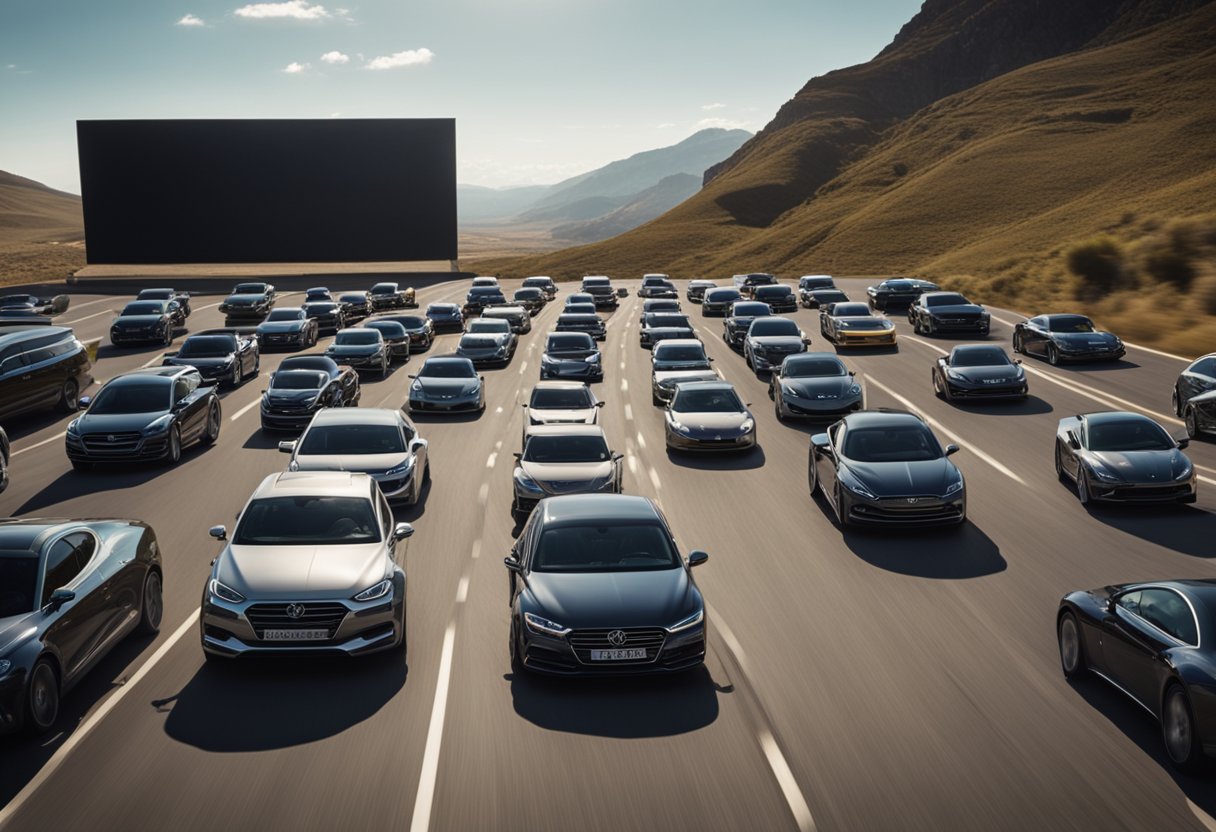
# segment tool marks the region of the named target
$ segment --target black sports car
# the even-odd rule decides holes
[[[774,275],[766,273],[751,273],[742,275],[733,275],[733,286],[745,297],[754,299],[754,290],[760,286],[773,285],[777,284],[777,279]]]
[[[516,305],[503,305],[488,308],[483,311],[481,318],[507,321],[512,331],[518,335],[530,332],[532,328],[531,315],[526,308]]]
[[[260,320],[265,318],[275,304],[276,295],[275,288],[270,284],[259,282],[237,284],[230,295],[219,305],[218,310],[229,319],[238,320]]]
[[[342,304],[331,301],[305,302],[301,307],[308,318],[315,320],[319,332],[336,332],[345,327],[347,323]]]
[[[65,294],[50,296],[39,296],[28,294],[10,294],[0,296],[0,315],[10,314],[12,310],[19,308],[26,309],[37,315],[54,316],[66,312],[70,304],[70,296]]]
[[[417,308],[416,293],[414,287],[403,287],[397,282],[382,282],[374,285],[368,292],[370,307],[373,312],[398,308]]]
[[[603,319],[599,315],[590,313],[562,313],[557,318],[554,328],[554,332],[567,332],[584,333],[589,335],[598,341],[605,340],[606,336],[606,326]]]
[[[523,307],[532,315],[539,313],[547,303],[547,299],[544,292],[540,288],[534,287],[523,287],[513,292],[512,303]]]
[[[358,406],[361,395],[360,381],[354,368],[340,366],[324,355],[311,354],[291,357],[284,360],[277,371],[272,374],[268,389],[263,393],[260,404],[261,429],[298,431],[307,426],[315,412],[326,407]]]
[[[1182,451],[1188,444],[1188,439],[1176,440],[1152,419],[1137,413],[1111,411],[1076,415],[1059,420],[1054,456],[1057,476],[1075,482],[1079,500],[1084,506],[1094,502],[1163,502],[1194,503],[1197,498],[1197,474],[1191,462]]]
[[[390,351],[378,329],[358,327],[340,330],[335,336],[334,342],[326,348],[325,355],[340,365],[346,365],[358,370],[378,371],[382,378],[387,376],[391,362]]]
[[[1175,414],[1184,417],[1187,403],[1196,397],[1216,390],[1216,353],[1210,353],[1191,362],[1179,375],[1172,392],[1172,408]]]
[[[723,340],[736,350],[741,350],[749,328],[752,322],[759,317],[772,317],[773,311],[769,304],[756,301],[739,301],[732,305],[729,315],[723,321]]]
[[[604,376],[603,364],[600,352],[593,337],[585,332],[556,332],[548,334],[540,366],[540,379],[571,379],[592,382],[602,381]]]
[[[451,303],[432,303],[427,308],[425,314],[432,324],[432,332],[436,333],[443,332],[462,332],[464,328],[464,317],[459,306]]]
[[[869,307],[879,310],[885,310],[892,307],[909,306],[918,299],[924,291],[932,291],[938,288],[935,284],[904,278],[890,278],[867,288],[867,299]]]
[[[703,316],[726,316],[734,303],[742,299],[742,295],[737,289],[729,287],[723,287],[706,290],[701,305]]]
[[[556,285],[550,277],[544,276],[531,276],[525,278],[520,285],[525,288],[540,288],[545,295],[547,300],[552,300],[555,298],[557,291]]]
[[[482,310],[489,306],[506,304],[506,299],[501,289],[496,286],[474,286],[468,291],[462,312],[466,318],[473,317],[480,314]]]
[[[77,411],[79,393],[93,383],[88,349],[76,339],[73,330],[67,327],[36,324],[0,324],[0,419],[8,419],[34,411],[53,410],[69,413]]]
[[[618,293],[612,286],[609,278],[605,276],[588,276],[583,278],[581,291],[592,295],[594,303],[597,309],[605,309],[614,310],[619,306]]]
[[[206,386],[199,372],[192,367],[158,367],[133,371],[115,377],[101,387],[95,397],[82,396],[79,403],[87,408],[83,414],[69,423],[65,435],[66,452],[74,468],[87,471],[96,463],[120,461],[158,461],[168,464],[177,464],[184,448],[194,443],[210,445],[218,438],[222,423],[220,401],[213,386]]]
[[[73,687],[128,634],[155,635],[162,621],[162,560],[154,530],[140,521],[120,519],[63,520],[0,518],[0,734],[18,731],[41,733],[50,730],[57,720],[61,696]]]
[[[717,284],[713,281],[709,280],[694,280],[689,281],[686,287],[686,299],[693,303],[701,303],[707,290],[717,288]]]
[[[510,362],[514,352],[514,341],[502,337],[502,333],[492,332],[467,332],[461,336],[454,355],[469,359],[477,366],[492,364],[506,366]],[[506,333],[514,338],[514,333]],[[477,322],[472,320],[470,327]]]
[[[369,297],[366,292],[342,293],[337,300],[342,307],[346,321],[352,323],[362,320],[372,313]]]
[[[697,339],[667,339],[656,344],[651,352],[651,388],[653,405],[660,406],[670,402],[679,384],[692,381],[721,381],[721,376],[712,367],[713,359],[706,354],[704,344]]]
[[[988,335],[990,328],[990,315],[982,306],[970,303],[963,295],[953,292],[928,292],[922,294],[908,309],[908,319],[916,333],[930,335],[951,332],[971,332],[983,337]]]
[[[127,303],[117,318],[112,321],[110,329],[110,339],[112,344],[117,345],[128,343],[158,343],[166,346],[172,342],[174,330],[185,320],[179,318],[177,313],[179,308],[176,301],[132,301]]]
[[[894,323],[885,317],[874,315],[866,304],[853,302],[834,302],[821,307],[819,316],[821,333],[825,339],[839,347],[892,346],[898,342]]]
[[[1205,580],[1171,580],[1106,586],[1094,590],[1070,592],[1059,602],[1056,625],[1063,675],[1072,680],[1089,671],[1108,682],[1158,719],[1166,752],[1172,764],[1185,772],[1199,768],[1206,754],[1216,748],[1216,703],[1211,692],[1216,689],[1216,672],[1212,646],[1216,636],[1216,582]]]
[[[640,331],[640,346],[649,349],[661,340],[694,338],[698,336],[686,315],[669,313],[651,313],[646,316]]]
[[[453,356],[427,358],[417,375],[410,375],[413,380],[409,387],[408,400],[410,410],[416,412],[432,412],[483,411],[486,407],[484,377],[479,376],[472,362],[466,358]]]
[[[414,314],[389,313],[377,315],[367,321],[389,321],[400,323],[405,329],[410,338],[411,353],[428,350],[433,342],[435,333],[434,326],[430,318]]]
[[[774,402],[775,413],[778,420],[836,418],[847,413],[864,409],[865,397],[863,388],[855,379],[855,373],[847,368],[838,357],[830,353],[807,353],[789,355],[770,373],[769,396]]]
[[[313,287],[305,291],[304,303],[322,301],[335,301],[328,287]]]
[[[265,320],[256,327],[255,334],[262,350],[274,347],[286,347],[305,348],[316,344],[319,336],[319,327],[318,318],[309,316],[306,310],[300,307],[280,307],[271,311]]]
[[[752,296],[755,301],[767,303],[774,312],[796,312],[798,307],[798,300],[792,288],[782,284],[758,286],[752,291]]]
[[[820,289],[837,289],[834,278],[828,275],[804,275],[799,278],[798,285],[798,289],[799,293],[806,291],[812,291]]]
[[[808,466],[809,489],[813,496],[817,489],[830,504],[841,527],[864,524],[886,526],[949,525],[964,523],[966,516],[966,493],[963,475],[947,457],[960,450],[953,443],[943,449],[928,425],[917,415],[904,411],[883,410],[852,413],[811,438]]]
[[[389,352],[390,361],[397,361],[408,362],[411,354],[411,335],[400,322],[381,319],[362,322],[361,327],[379,331]]]
[[[985,345],[960,345],[955,347],[948,356],[937,358],[932,371],[932,384],[936,395],[949,401],[960,399],[991,399],[1010,398],[1025,399],[1028,393],[1028,384],[1020,360],[1011,360],[1002,347]]]
[[[509,654],[513,668],[562,675],[621,675],[683,671],[703,664],[706,642],[706,608],[690,569],[707,562],[708,554],[697,550],[682,558],[666,520],[649,499],[613,493],[553,496],[539,501],[505,563],[508,570],[511,613]]]
[[[845,292],[834,288],[816,288],[812,289],[800,289],[799,294],[800,304],[805,308],[812,309],[819,308],[834,303],[849,302],[849,297]]]
[[[1050,314],[1035,317],[1015,324],[1012,340],[1013,350],[1019,353],[1044,357],[1053,365],[1068,361],[1119,360],[1125,353],[1125,348],[1120,339],[1112,333],[1098,330],[1088,317],[1074,314]]]
[[[642,308],[638,319],[639,326],[644,325],[646,314],[666,312],[678,314],[681,313],[681,307],[678,299],[647,299],[642,302]]]
[[[638,298],[678,298],[678,292],[666,274],[649,274],[643,276],[642,283],[638,291]]]
[[[190,317],[192,310],[190,305],[191,297],[190,292],[179,292],[172,288],[161,287],[144,289],[139,292],[136,297],[137,300],[172,300],[178,302],[183,319]]]
[[[164,366],[188,366],[196,368],[206,383],[211,384],[227,383],[230,387],[237,387],[244,379],[258,374],[260,366],[259,342],[256,336],[247,330],[230,330],[216,329],[192,334],[183,341],[179,350],[174,353],[167,353],[162,362]]]
[[[775,316],[771,317],[759,317],[752,322],[744,339],[743,352],[747,366],[755,372],[767,372],[780,365],[786,357],[793,354],[805,352],[811,341],[792,319]]]

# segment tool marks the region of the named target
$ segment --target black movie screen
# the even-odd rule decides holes
[[[455,167],[455,124],[453,119],[326,119],[318,120],[78,120],[77,129],[88,263],[95,264],[332,262],[446,260],[457,258]]]

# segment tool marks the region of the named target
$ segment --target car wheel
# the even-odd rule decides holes
[[[221,421],[218,404],[212,403],[208,410],[206,426],[204,431],[200,439],[200,444],[207,445],[213,444],[218,438],[220,430],[220,425]]]
[[[1182,416],[1183,414],[1181,400],[1177,386],[1172,390],[1171,399],[1172,408],[1176,416]]]
[[[76,412],[79,408],[79,389],[78,384],[75,379],[69,379],[64,382],[61,392],[58,408],[60,411],[68,413]]]
[[[819,486],[817,469],[815,464],[813,447],[808,452],[808,491],[813,500],[816,492]]]
[[[166,325],[163,336],[162,344],[167,347],[167,346],[171,345],[173,336],[172,333],[172,325]]]
[[[755,369],[750,353],[745,350],[744,354],[745,358],[745,362],[746,366],[754,372]]]
[[[1058,440],[1054,449],[1054,465],[1057,476],[1062,482],[1068,480],[1063,465],[1062,458],[1062,454]]]
[[[936,372],[932,372],[932,384],[935,395],[939,398],[945,398],[940,379]]]
[[[1066,678],[1072,679],[1081,675],[1086,670],[1086,662],[1080,632],[1080,628],[1075,616],[1070,612],[1066,612],[1060,619],[1058,626],[1058,639],[1062,670]]]
[[[1175,681],[1166,691],[1161,723],[1164,742],[1166,750],[1172,764],[1181,771],[1192,771],[1198,767],[1202,757],[1202,749],[1195,725],[1188,697],[1182,685]]]
[[[31,673],[27,688],[25,708],[25,729],[32,734],[46,733],[53,726],[58,716],[60,697],[58,676],[50,659],[40,659],[35,665]]]
[[[510,629],[509,638],[509,659],[512,672],[517,673],[524,669],[518,637],[518,626],[513,619]]]
[[[1077,493],[1079,501],[1083,506],[1087,506],[1091,504],[1092,500],[1088,484],[1088,479],[1084,472],[1084,468],[1079,468],[1076,478]]]
[[[1013,339],[1012,347],[1014,352],[1020,354],[1024,354],[1024,349],[1021,334],[1016,332],[1014,332]]]
[[[175,424],[170,430],[168,445],[164,462],[169,465],[175,465],[180,461],[181,455],[181,443],[180,428]]]
[[[253,377],[257,377],[260,373],[260,351],[255,357],[253,367],[250,375]]]
[[[142,635],[156,635],[159,631],[163,615],[163,582],[160,572],[154,569],[150,569],[145,577],[139,623],[136,632]]]
[[[784,423],[786,419],[781,407],[781,402],[779,398],[774,398],[774,408],[776,420],[780,423]]]
[[[1046,357],[1049,363],[1054,366],[1058,366],[1059,362],[1059,352],[1057,347],[1053,344],[1048,344],[1046,348]]]
[[[843,530],[851,526],[844,503],[841,485],[837,484],[834,491],[835,495],[835,510],[839,526]]]
[[[1184,422],[1187,436],[1192,439],[1198,439],[1200,434],[1196,409],[1192,406],[1188,406],[1185,411]]]
[[[239,361],[234,363],[229,383],[229,388],[235,388],[240,385],[242,377]]]
[[[381,363],[381,378],[385,378],[387,376],[389,368],[387,357],[385,357]]]

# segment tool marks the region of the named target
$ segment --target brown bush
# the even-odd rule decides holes
[[[1216,268],[1210,267],[1204,269],[1194,282],[1192,289],[1192,294],[1198,302],[1200,310],[1209,315],[1216,315]]]
[[[1082,300],[1096,300],[1115,290],[1123,281],[1126,273],[1125,254],[1121,244],[1111,236],[1101,235],[1073,245],[1066,251],[1066,262],[1069,270],[1080,279],[1077,289],[1077,297]]]

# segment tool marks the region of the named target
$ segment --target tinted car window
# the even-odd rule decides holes
[[[655,362],[692,361],[706,361],[705,349],[698,344],[680,345],[661,345],[656,348],[654,355]]]
[[[484,333],[503,334],[511,332],[510,325],[508,321],[501,319],[478,319],[469,323],[467,330],[470,333]]]
[[[1072,333],[1087,333],[1094,332],[1095,328],[1091,320],[1086,317],[1077,315],[1056,315],[1049,318],[1049,330],[1053,332]]]
[[[1092,451],[1127,451],[1168,450],[1174,447],[1173,439],[1157,424],[1147,419],[1129,419],[1125,420],[1091,423],[1088,427],[1088,448]]]
[[[419,377],[444,378],[471,378],[476,376],[476,372],[471,362],[463,361],[445,361],[439,362],[427,361],[418,373]]]
[[[386,338],[403,338],[407,336],[406,330],[401,324],[390,321],[382,321],[376,322],[374,321],[364,324],[365,328],[377,330]]]
[[[522,458],[529,462],[548,463],[604,462],[609,459],[610,453],[604,437],[596,435],[533,435],[528,439]]]
[[[843,455],[858,462],[902,462],[932,460],[940,457],[942,453],[939,443],[926,426],[918,425],[898,425],[885,427],[855,428],[847,431],[844,441]]]
[[[299,320],[305,317],[303,310],[285,308],[281,309],[272,310],[266,320],[269,322],[277,322]]]
[[[1158,628],[1185,643],[1198,644],[1198,631],[1194,617],[1188,604],[1177,592],[1163,589],[1144,589],[1140,594],[1138,614]]]
[[[47,555],[42,597],[40,606],[47,604],[53,591],[69,584],[80,572],[85,564],[79,559],[77,546],[70,538],[63,538],[52,545]]]
[[[796,323],[790,319],[775,318],[769,319],[759,318],[750,325],[749,336],[798,336],[800,331]]]
[[[345,330],[339,332],[335,338],[335,344],[342,345],[373,345],[382,340],[382,336],[375,330],[369,331]]]
[[[233,538],[233,545],[296,545],[305,546],[373,543],[382,540],[372,504],[368,499],[350,497],[316,496],[265,497],[251,502],[241,517]]]
[[[962,295],[955,293],[949,293],[925,298],[925,306],[964,305],[969,303]]]
[[[740,413],[744,411],[744,407],[741,401],[733,390],[726,389],[696,390],[681,389],[677,391],[672,404],[672,411],[687,413],[726,412]]]
[[[397,290],[397,284],[389,283],[382,283],[374,285],[370,291],[372,294],[382,294],[395,293]]]
[[[547,409],[578,409],[591,407],[591,394],[587,388],[535,388],[532,392],[529,407]]]
[[[163,313],[166,305],[163,301],[136,301],[127,304],[120,314],[124,316],[137,315],[159,315]]]
[[[743,317],[766,316],[771,315],[771,310],[768,304],[752,302],[746,302],[742,303],[737,303],[732,306],[731,312],[732,316],[739,317]]]
[[[654,327],[689,328],[689,325],[687,316],[661,313],[656,314],[649,314],[646,318],[646,327]]]
[[[35,609],[34,597],[37,580],[39,562],[37,558],[28,554],[19,553],[7,554],[0,551],[0,619],[30,612]]]
[[[951,356],[950,365],[957,367],[997,366],[1009,365],[1011,361],[1001,348],[995,347],[978,347],[962,350],[955,350]]]
[[[226,336],[194,336],[187,339],[182,345],[177,357],[221,357],[230,354],[233,350],[233,339]]]
[[[366,425],[347,424],[316,426],[308,430],[297,453],[304,455],[317,454],[373,454],[404,453],[405,444],[399,429],[393,425],[374,424]]]
[[[118,385],[108,385],[100,390],[88,409],[88,413],[102,415],[157,412],[165,410],[169,406],[170,385],[158,380],[143,382],[129,383]]]
[[[321,389],[329,378],[327,374],[310,371],[280,371],[274,374],[271,383],[271,389],[286,390]]]
[[[807,377],[840,376],[846,375],[847,371],[843,364],[836,360],[829,358],[799,358],[789,357],[782,364],[782,374],[789,377]]]
[[[595,344],[591,336],[583,333],[550,334],[546,343],[545,351],[550,353],[566,351],[587,350],[595,349]]]
[[[612,525],[608,526],[577,526],[546,529],[541,533],[532,563],[532,570],[542,572],[604,572],[654,570],[678,568],[680,564],[673,546],[663,529],[656,525]]]
[[[1204,357],[1193,363],[1189,369],[1190,372],[1210,377],[1216,377],[1216,357]]]
[[[832,309],[831,314],[836,317],[866,317],[871,314],[867,305],[862,303],[837,303]]]

